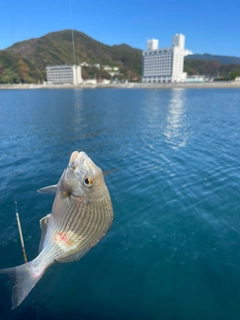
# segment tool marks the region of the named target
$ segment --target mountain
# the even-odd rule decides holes
[[[224,64],[218,61],[214,60],[201,60],[189,59],[185,59],[184,64],[184,71],[188,73],[188,75],[194,75],[198,74],[203,75],[210,77],[215,77],[217,76],[221,78],[228,79],[235,79],[236,76],[240,76],[240,64]]]
[[[185,57],[185,60],[196,60],[209,61],[213,61],[211,60],[217,61],[224,65],[235,64],[235,65],[240,64],[240,57],[230,56],[213,55],[205,53],[206,54],[197,54],[189,55]]]
[[[6,49],[7,52],[14,54],[19,54],[26,58],[42,72],[45,72],[45,68],[47,65],[68,64],[73,64],[73,55],[72,30],[64,30],[62,31],[50,33],[40,38],[32,39],[25,41],[19,42]],[[133,48],[125,44],[110,46],[103,44],[95,40],[83,33],[78,31],[74,31],[74,41],[75,47],[76,65],[82,62],[93,63],[99,63],[103,65],[117,66],[130,71],[138,76],[141,76],[141,50]]]

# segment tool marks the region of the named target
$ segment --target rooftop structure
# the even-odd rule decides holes
[[[147,43],[147,50],[156,50],[158,49],[159,41],[156,39],[150,39],[152,40],[148,40]]]

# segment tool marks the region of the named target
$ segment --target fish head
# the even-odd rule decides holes
[[[102,171],[88,156],[85,152],[74,151],[71,155],[67,168],[65,169],[61,178],[58,184],[58,188],[64,196],[71,196],[77,199],[96,199],[101,197],[103,192],[106,187],[104,180],[104,176]]]

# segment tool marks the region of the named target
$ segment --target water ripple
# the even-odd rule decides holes
[[[21,251],[15,219],[14,193],[17,197],[29,258],[34,258],[37,254],[40,235],[39,219],[51,212],[53,198],[37,194],[36,189],[57,182],[73,150],[85,150],[103,170],[118,169],[106,177],[113,204],[115,215],[113,226],[106,237],[80,261],[74,264],[53,266],[44,276],[22,308],[23,317],[28,318],[38,310],[39,319],[55,318],[63,319],[67,317],[99,319],[103,314],[110,319],[211,319],[237,319],[240,311],[238,299],[240,292],[239,216],[240,172],[240,146],[238,125],[240,117],[240,90],[201,89],[151,90],[86,89],[82,90],[43,90],[1,91],[0,190],[0,246],[1,268],[22,263]],[[5,316],[0,309],[0,319]]]

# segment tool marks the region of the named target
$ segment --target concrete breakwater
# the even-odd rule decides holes
[[[94,84],[90,84],[72,85],[68,84],[64,85],[54,85],[32,84],[4,84],[0,85],[0,89],[59,89],[82,88],[133,88],[138,89],[136,88],[145,89],[163,89],[186,88],[240,88],[240,82],[236,81],[219,81],[219,82],[185,83],[122,83],[100,84],[102,83]]]

